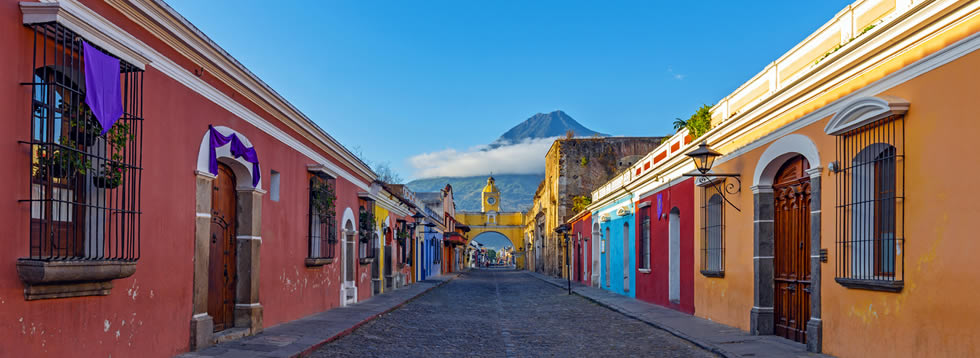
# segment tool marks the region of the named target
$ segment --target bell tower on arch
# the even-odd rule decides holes
[[[481,208],[484,213],[491,212],[500,212],[500,194],[498,188],[496,187],[494,178],[491,176],[487,178],[487,183],[482,192],[482,197]]]

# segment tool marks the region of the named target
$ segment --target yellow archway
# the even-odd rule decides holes
[[[486,185],[482,192],[481,212],[457,212],[456,218],[460,223],[469,227],[470,231],[467,236],[467,246],[475,238],[481,234],[491,232],[499,233],[510,240],[515,250],[514,255],[517,269],[525,269],[525,253],[526,249],[523,232],[523,227],[525,212],[500,212],[500,194],[493,177],[489,177]]]

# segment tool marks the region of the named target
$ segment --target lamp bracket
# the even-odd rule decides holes
[[[708,173],[704,174],[700,173],[687,173],[682,176],[696,177],[695,181],[699,185],[714,184],[714,182],[723,181],[725,189],[724,192],[718,187],[722,185],[711,185],[731,207],[740,212],[741,210],[736,206],[727,198],[726,194],[733,195],[740,193],[741,185],[740,174],[728,173]],[[729,178],[734,179],[734,181],[728,181]]]

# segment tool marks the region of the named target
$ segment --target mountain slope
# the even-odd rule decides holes
[[[447,183],[453,186],[457,211],[479,211],[481,207],[481,193],[486,183],[486,176],[476,176],[472,177],[443,177],[418,179],[405,184],[412,190],[416,192],[433,192],[444,188]],[[534,194],[544,175],[540,174],[494,174],[496,184],[501,193],[501,211],[523,211],[528,209],[532,203]]]
[[[585,127],[561,110],[557,110],[553,112],[545,114],[541,113],[536,114],[523,122],[513,127],[498,138],[494,143],[498,146],[522,141],[526,139],[555,137],[558,136],[565,136],[567,131],[570,130],[574,132],[575,136],[582,137],[586,137],[594,135],[605,136],[607,135],[592,130]]]

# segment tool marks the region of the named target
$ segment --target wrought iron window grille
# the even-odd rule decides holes
[[[120,74],[123,115],[103,136],[101,126],[84,103],[85,96],[83,38],[69,29],[56,22],[27,25],[33,30],[34,40],[31,81],[20,84],[31,87],[31,127],[30,140],[20,142],[30,147],[28,199],[19,200],[30,204],[29,260],[44,261],[101,261],[134,262],[140,258],[140,242],[143,106],[143,70],[120,59]],[[107,50],[91,45],[99,50],[112,56]]]
[[[702,214],[701,261],[700,270],[701,274],[707,277],[724,277],[725,265],[724,218],[724,204],[721,194],[712,194],[709,188],[704,188],[702,199]],[[720,182],[714,185],[721,185]]]
[[[335,259],[339,230],[336,221],[336,216],[334,205],[336,198],[335,187],[335,179],[321,173],[313,173],[310,178],[309,199],[309,246],[310,250],[308,259]]]
[[[904,206],[905,168],[904,115],[892,115],[838,135],[836,143],[837,161],[831,165],[837,181],[836,204],[836,281],[845,287],[898,292],[904,285],[904,229],[905,215]]]

